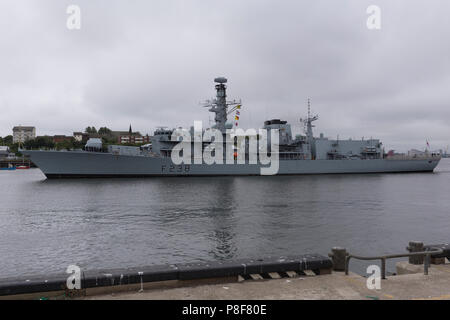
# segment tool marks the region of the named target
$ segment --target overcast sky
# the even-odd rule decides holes
[[[191,126],[195,120],[209,121],[210,113],[199,105],[201,101],[214,96],[214,76],[225,76],[229,79],[228,97],[243,99],[240,127],[260,127],[267,118],[282,118],[291,122],[296,133],[301,130],[297,120],[307,112],[306,101],[311,98],[313,111],[319,115],[315,130],[317,135],[321,132],[330,137],[349,138],[374,137],[382,139],[386,147],[403,151],[413,147],[424,149],[427,138],[433,148],[446,148],[450,143],[450,2],[446,0],[371,0],[284,1],[248,0],[179,0],[117,0],[2,0],[0,7],[0,136],[11,134],[13,125],[35,125],[38,135],[71,134],[88,126],[107,126],[114,130],[127,130],[130,124],[142,133],[150,133],[158,126]],[[81,30],[70,30],[66,27],[67,7],[73,3],[81,8]],[[368,5],[381,7],[381,30],[369,30],[366,25]]]

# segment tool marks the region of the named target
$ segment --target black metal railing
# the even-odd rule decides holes
[[[389,259],[405,257],[421,256],[425,256],[424,267],[424,275],[428,275],[428,270],[430,263],[430,259],[432,255],[436,255],[444,253],[442,249],[432,247],[434,248],[429,248],[425,251],[404,253],[400,254],[395,254],[379,256],[367,257],[352,255],[347,255],[345,259],[345,275],[348,275],[350,259],[367,260],[381,260],[381,273],[382,279],[386,279],[386,260]]]

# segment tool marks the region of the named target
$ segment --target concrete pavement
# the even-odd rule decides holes
[[[381,290],[368,290],[366,283],[367,279],[351,272],[347,277],[343,272],[333,272],[332,274],[316,276],[305,276],[294,278],[288,278],[265,280],[248,280],[240,282],[213,284],[205,284],[186,287],[159,289],[145,289],[141,292],[133,291],[122,293],[115,293],[84,297],[83,299],[122,299],[127,300],[134,299],[138,300],[145,299],[157,300],[162,299],[190,299],[194,300],[211,299],[215,300],[226,299],[324,299],[350,300],[359,299],[367,300],[418,299],[450,299],[450,264],[443,265],[432,265],[429,270],[429,275],[425,276],[422,268],[420,273],[393,276],[381,281]]]

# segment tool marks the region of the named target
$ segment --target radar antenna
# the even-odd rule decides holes
[[[229,106],[236,106],[241,104],[241,101],[234,100],[230,101],[227,101],[226,98],[227,97],[226,92],[227,86],[226,88],[227,79],[224,77],[218,77],[213,80],[217,83],[215,87],[217,92],[215,99],[211,99],[204,102],[203,107],[208,107],[210,112],[215,112],[215,118],[216,128],[225,134],[226,129],[227,115],[235,110],[235,107],[231,111],[227,111]]]

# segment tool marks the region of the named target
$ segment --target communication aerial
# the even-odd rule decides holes
[[[307,103],[308,105],[308,111],[307,118],[300,118],[300,120],[299,120],[304,126],[304,130],[306,134],[309,134],[309,130],[312,137],[312,128],[315,127],[312,123],[313,122],[319,119],[318,115],[311,116],[311,102],[309,98]]]
[[[308,101],[308,114],[306,119],[300,119],[300,121],[304,126],[304,130],[306,134],[306,137],[311,155],[311,159],[315,159],[316,157],[316,151],[315,142],[312,128],[315,126],[311,123],[319,119],[318,115],[311,116],[311,103],[309,98]]]

